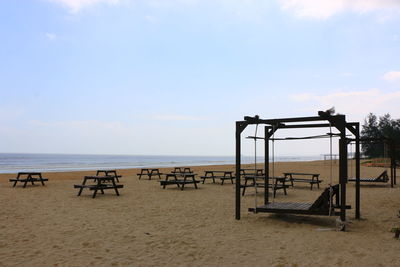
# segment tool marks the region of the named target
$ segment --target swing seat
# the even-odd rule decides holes
[[[380,175],[375,178],[360,178],[360,182],[374,182],[387,183],[389,181],[389,177],[386,170],[380,174]],[[348,181],[351,182],[355,182],[356,180],[356,178],[349,178]]]
[[[338,184],[331,187],[332,189],[332,193],[330,193],[330,189],[329,187],[324,190],[322,194],[318,197],[314,203],[297,203],[293,202],[279,203],[269,203],[265,205],[254,208],[249,208],[249,211],[256,213],[261,212],[272,213],[293,214],[316,215],[321,215],[325,216],[334,215],[339,215],[339,212],[335,212],[335,208],[339,208],[339,200],[338,196],[339,192],[339,186]],[[335,196],[335,203],[331,202]],[[351,208],[350,206],[346,206],[346,208]]]

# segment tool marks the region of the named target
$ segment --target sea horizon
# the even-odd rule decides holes
[[[167,155],[135,155],[79,154],[45,153],[0,153],[0,173],[14,173],[24,171],[59,172],[80,171],[102,169],[127,169],[153,167],[196,166],[213,165],[226,165],[235,163],[235,156],[219,156]],[[322,159],[322,155],[317,155],[313,156],[275,156],[275,161],[309,161]],[[254,163],[254,156],[241,156],[242,164]],[[257,157],[257,162],[261,162],[265,159],[262,157]]]

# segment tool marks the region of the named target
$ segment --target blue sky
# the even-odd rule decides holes
[[[271,1],[245,0],[44,0],[15,1],[0,1],[0,152],[120,154],[207,155],[234,155],[234,122],[246,115],[258,114],[264,118],[311,116],[334,105],[338,113],[346,114],[349,121],[362,121],[370,111],[380,115],[387,113],[398,119],[400,114],[400,0],[322,0],[318,1],[304,0]],[[310,143],[298,142],[279,145],[276,153],[282,155],[311,155],[327,153],[327,141]],[[244,154],[252,154],[252,144],[244,140]],[[316,131],[303,131],[278,134],[303,136]],[[249,127],[247,134],[255,130]]]

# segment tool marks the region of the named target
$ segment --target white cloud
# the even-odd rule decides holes
[[[383,75],[383,79],[387,81],[393,82],[399,80],[400,80],[400,71],[390,71],[388,72]]]
[[[293,12],[297,17],[307,17],[319,19],[326,19],[341,12],[350,11],[358,13],[363,13],[375,11],[381,11],[386,10],[391,12],[395,11],[400,12],[400,1],[396,0],[316,0],[279,0],[279,3],[282,9]],[[389,18],[386,14],[385,19]]]
[[[348,117],[354,120],[362,121],[369,112],[372,112],[376,114],[382,114],[389,113],[395,117],[400,117],[400,111],[397,104],[400,100],[400,91],[388,92],[384,92],[378,89],[369,89],[371,90],[357,91],[340,91],[323,95],[319,95],[307,93],[292,95],[290,99],[304,104],[304,109],[308,109],[310,111],[315,112],[315,110],[325,110],[333,106],[334,106],[337,112],[343,114],[348,115]]]
[[[93,6],[97,4],[105,3],[114,5],[120,3],[120,0],[48,0],[48,1],[60,4],[68,8],[69,8],[72,13],[76,13],[80,11],[85,8]]]
[[[57,35],[53,33],[46,33],[45,35],[48,40],[50,41],[54,41],[57,37]]]

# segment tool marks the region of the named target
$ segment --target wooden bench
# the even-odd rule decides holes
[[[312,173],[307,173],[287,172],[283,173],[283,174],[286,179],[291,182],[291,186],[293,187],[294,186],[294,182],[300,182],[309,183],[310,185],[310,190],[312,190],[314,184],[317,184],[318,189],[319,188],[319,184],[323,181],[318,179],[320,174]],[[307,176],[311,178],[301,178]]]
[[[185,174],[178,174],[172,173],[170,174],[165,174],[166,177],[165,180],[160,181],[160,185],[164,187],[162,188],[165,189],[167,185],[175,185],[182,190],[183,190],[186,184],[194,184],[195,189],[198,189],[197,184],[201,182],[197,180],[195,180],[195,176],[198,174],[189,173]],[[183,179],[178,179],[178,175],[183,177]],[[169,180],[169,178],[173,178],[173,180]]]
[[[389,177],[386,170],[381,173],[381,174],[374,178],[360,178],[360,182],[379,183],[387,183],[389,181]],[[351,182],[355,182],[356,180],[356,178],[348,178],[348,181]]]
[[[260,188],[264,188],[265,187],[265,183],[261,182],[257,182],[257,180],[264,180],[265,176],[255,175],[257,176],[251,175],[247,175],[243,178],[245,178],[245,184],[240,186],[243,188],[242,195],[243,196],[244,196],[246,188],[249,187],[254,187],[256,186]],[[268,187],[273,189],[273,195],[275,199],[277,189],[278,190],[283,190],[285,195],[287,195],[287,191],[286,190],[289,186],[285,184],[287,178],[283,177],[271,177],[268,179],[276,181],[272,184],[268,184]],[[247,183],[250,179],[251,180],[252,184],[247,184]]]
[[[102,194],[104,194],[104,190],[113,189],[114,189],[117,196],[119,196],[119,193],[118,188],[123,188],[123,185],[115,183],[116,177],[114,176],[84,176],[84,179],[82,184],[78,185],[74,185],[74,188],[78,188],[79,190],[77,196],[80,196],[84,188],[95,191],[94,192],[91,198],[95,198],[97,194],[97,191],[101,191]],[[86,184],[88,180],[93,180],[95,184]]]
[[[34,185],[34,182],[41,182],[42,185],[45,186],[45,181],[49,181],[48,180],[47,178],[43,178],[41,173],[39,172],[18,172],[17,177],[13,179],[9,179],[10,182],[13,182],[13,187],[15,187],[18,182],[24,183],[23,186],[24,189],[28,183],[32,183],[30,184]]]
[[[151,180],[152,176],[158,176],[159,179],[161,179],[162,172],[161,174],[159,171],[159,169],[151,169],[145,168],[141,169],[141,172],[136,175],[139,177],[139,181],[143,175],[148,176],[149,180]]]
[[[206,170],[204,176],[199,177],[204,180],[201,182],[204,184],[206,179],[212,179],[213,181],[213,183],[215,183],[215,179],[220,179],[221,181],[221,185],[223,185],[225,180],[231,180],[232,185],[234,182],[232,181],[236,178],[233,175],[233,171],[224,171]],[[219,174],[221,175],[218,175]]]
[[[101,175],[99,174],[104,174],[106,176],[114,176],[116,178],[117,182],[119,182],[119,178],[123,177],[121,175],[117,175],[117,171],[115,170],[97,170],[96,175],[97,176]]]

